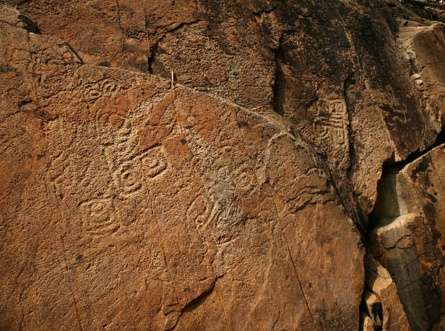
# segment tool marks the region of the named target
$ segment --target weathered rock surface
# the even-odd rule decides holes
[[[0,0],[0,287],[0,330],[427,330],[444,328],[443,244],[445,156],[443,143],[445,30],[441,11],[394,0],[277,1],[255,0],[231,1],[147,1],[119,0],[92,1]]]
[[[327,1],[322,4],[307,0],[285,2],[261,0],[229,1],[139,1],[127,0],[87,1],[59,1],[35,0],[24,2],[20,7],[24,14],[39,23],[41,31],[68,41],[86,63],[116,66],[155,74],[169,79],[173,71],[178,82],[197,89],[207,91],[246,107],[272,108],[296,125],[300,135],[328,160],[329,168],[348,213],[357,222],[372,211],[382,164],[389,159],[402,160],[414,151],[424,149],[433,142],[441,127],[441,110],[436,107],[427,107],[416,82],[409,79],[416,69],[411,67],[403,49],[396,37],[398,24],[384,1]],[[443,51],[436,45],[436,56],[440,57]]]
[[[443,209],[443,202],[445,198],[445,187],[443,181],[445,177],[445,145],[441,145],[430,152],[410,163],[399,172],[391,173],[384,177],[379,199],[374,216],[380,221],[378,226],[372,236],[374,254],[388,270],[391,274],[397,286],[401,300],[404,305],[412,330],[429,330],[440,321],[444,311],[445,277],[443,270],[444,256],[443,252],[445,247],[443,240],[445,225],[445,215]]]
[[[0,326],[6,330],[159,330],[294,329],[356,329],[363,282],[362,252],[357,231],[346,215],[312,149],[298,137],[293,126],[271,112],[257,113],[182,86],[170,89],[170,82],[153,76],[84,64],[66,43],[54,38],[35,34],[23,29],[17,12],[2,6],[0,44],[2,104],[1,215]]]
[[[392,330],[396,331],[409,330],[410,328],[404,307],[400,300],[397,287],[388,271],[378,262],[368,254],[365,259],[367,268],[366,285],[369,289],[365,293],[364,303],[366,307],[364,318],[364,326],[363,330]]]

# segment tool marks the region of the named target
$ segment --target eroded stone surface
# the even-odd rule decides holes
[[[0,55],[2,100],[1,107],[1,216],[0,327],[9,330],[129,330],[217,330],[299,329],[357,329],[363,280],[362,252],[357,231],[341,206],[315,153],[297,134],[291,124],[269,111],[255,112],[181,86],[171,89],[170,82],[153,76],[85,64],[67,44],[55,38],[30,33],[16,24],[18,12],[10,11],[7,19],[0,22]]]
[[[445,196],[445,188],[442,183],[445,175],[445,146],[441,145],[430,152],[410,163],[398,173],[389,174],[383,186],[376,213],[381,224],[375,231],[373,237],[375,254],[390,273],[395,282],[402,302],[413,330],[421,330],[430,329],[439,322],[443,313],[444,295],[444,275],[442,269],[444,259],[443,250],[443,227],[444,219],[442,203]]]
[[[411,152],[424,149],[433,143],[442,125],[441,116],[438,111],[443,98],[435,91],[426,96],[418,80],[411,80],[412,74],[420,74],[421,63],[410,64],[410,54],[421,53],[422,42],[432,37],[415,36],[419,46],[414,51],[404,43],[414,35],[396,38],[406,30],[399,30],[394,7],[400,8],[400,16],[406,16],[399,1],[331,1],[321,4],[309,0],[287,1],[250,0],[240,1],[152,1],[114,0],[89,2],[33,0],[22,3],[19,7],[25,15],[38,22],[43,33],[57,36],[67,41],[77,50],[85,62],[152,73],[168,79],[172,74],[179,83],[226,98],[242,106],[272,109],[294,123],[303,139],[326,158],[336,186],[349,215],[359,224],[371,212],[376,198],[377,182],[381,175],[381,168],[384,161],[405,159]],[[431,47],[429,43],[422,64],[442,56],[443,44]],[[436,37],[443,40],[443,32],[434,28]]]
[[[365,263],[367,271],[366,284],[369,289],[365,295],[364,302],[366,306],[366,313],[364,319],[364,330],[401,330],[409,330],[410,328],[406,314],[403,305],[400,300],[396,284],[393,280],[389,272],[378,262],[372,257],[368,255]]]
[[[443,311],[441,202],[445,199],[441,191],[443,148],[431,150],[442,138],[445,35],[443,25],[430,20],[440,18],[439,14],[395,0],[321,2],[248,0],[238,1],[0,1],[18,7],[0,5],[0,195],[0,329],[17,330],[127,329],[148,330],[355,330],[361,317],[363,330],[440,330]],[[363,250],[357,229],[366,234],[368,226],[374,230],[368,241],[362,238],[379,263],[368,256],[366,283],[363,278]],[[394,171],[379,182],[383,167],[387,169],[395,162]]]

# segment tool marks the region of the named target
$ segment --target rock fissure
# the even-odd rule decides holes
[[[206,289],[195,298],[193,299],[184,306],[181,310],[179,315],[176,319],[175,325],[170,328],[167,329],[169,330],[176,330],[179,324],[179,322],[183,314],[187,313],[191,313],[206,301],[206,300],[213,292],[215,287],[218,280],[218,279],[222,277],[223,276],[215,278],[215,279]]]
[[[445,127],[437,136],[435,142],[428,147],[420,151],[416,151],[412,153],[407,157],[403,160],[399,161],[391,161],[383,167],[383,172],[382,177],[389,173],[399,172],[403,168],[421,158],[430,152],[435,148],[445,143]]]
[[[284,98],[285,80],[283,76],[283,72],[281,67],[283,58],[281,40],[280,38],[277,48],[273,49],[274,59],[274,66],[275,64],[274,73],[274,79],[272,89],[272,106],[275,112],[283,116],[284,108],[283,106]]]
[[[274,12],[280,5],[280,4],[278,1],[276,4],[267,9],[257,10],[259,11],[253,11],[253,14],[258,17],[260,17],[264,15],[268,15]]]
[[[185,312],[191,312],[205,302],[206,299],[210,296],[213,291],[215,286],[216,286],[216,279],[215,283],[214,281],[211,286],[202,293],[196,298],[191,301],[184,307],[182,311]]]
[[[191,26],[198,23],[203,21],[201,19],[197,19],[189,22],[182,22],[178,24],[173,27],[168,29],[163,33],[161,37],[157,37],[156,41],[150,47],[148,51],[147,62],[147,72],[150,74],[155,74],[153,66],[154,66],[156,59],[157,54],[159,51],[159,46],[162,42],[168,35],[176,32],[187,26]],[[146,33],[148,34],[148,30]]]
[[[19,15],[18,18],[23,24],[24,28],[29,32],[37,34],[40,34],[40,30],[37,24],[30,19],[26,16],[22,15]]]
[[[427,170],[431,163],[429,159],[432,152],[445,146],[445,129],[437,135],[436,141],[424,150],[414,152],[401,161],[391,161],[383,166],[382,176],[378,183],[378,195],[374,209],[369,216],[369,224],[364,238],[367,254],[381,263],[380,267],[388,270],[389,276],[394,283],[393,296],[397,296],[403,310],[398,312],[409,324],[410,330],[425,330],[431,328],[438,320],[438,314],[430,313],[424,309],[427,301],[437,297],[438,287],[426,288],[419,281],[422,267],[418,260],[430,260],[429,256],[439,254],[436,247],[438,241],[424,233],[419,238],[419,234],[424,231],[429,216],[425,207],[416,207],[419,197],[412,200],[409,194],[419,194],[417,185],[412,188],[407,184],[407,180],[411,180],[415,183],[422,179],[427,181],[419,185],[431,185]],[[427,275],[435,279],[439,276],[437,270],[443,266],[439,258],[437,267],[433,265]],[[437,200],[431,193],[425,192],[425,196],[430,200]],[[374,290],[367,284],[368,290],[378,296],[378,290]],[[380,329],[380,323],[374,320],[374,330]],[[367,307],[365,293],[361,307]],[[369,269],[365,282],[369,282]],[[369,309],[365,309],[365,314],[369,315]],[[371,268],[368,262],[366,269]],[[422,251],[422,249],[429,249],[429,251]],[[418,278],[411,278],[416,274]],[[381,305],[385,301],[380,299]],[[362,330],[366,329],[362,323]],[[388,308],[385,314],[389,314]]]
[[[345,80],[343,84],[342,94],[346,104],[347,118],[347,127],[349,147],[349,164],[347,170],[347,178],[351,178],[355,163],[356,163],[356,155],[354,142],[354,138],[352,126],[353,116],[355,105],[355,101],[352,95],[356,82],[356,78],[355,80],[354,74],[350,74]]]
[[[445,9],[445,4],[442,4],[444,3],[438,1],[424,0],[402,0],[402,2],[407,3],[420,7],[433,7],[443,9]]]
[[[321,327],[317,322],[313,314],[307,297],[304,290],[303,285],[300,278],[299,272],[296,265],[286,237],[283,234],[284,243],[286,247],[288,256],[291,263],[298,286],[304,299],[305,305],[305,306],[314,326],[318,324],[318,327]]]

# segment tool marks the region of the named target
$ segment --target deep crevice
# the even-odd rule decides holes
[[[282,116],[284,113],[284,105],[283,107],[284,102],[285,80],[283,72],[281,66],[283,62],[283,52],[281,43],[281,39],[277,48],[273,50],[275,66],[274,71],[274,80],[272,88],[272,106],[274,111]]]
[[[347,215],[352,221],[362,237],[364,237],[366,230],[367,222],[367,218],[362,211],[358,203],[355,201],[354,194],[350,188],[352,183],[347,179],[345,184],[341,186],[337,184],[338,177],[333,173],[325,156],[319,155],[324,160],[325,166],[325,171],[328,175],[330,184],[333,188],[336,195],[344,210]]]
[[[396,178],[399,172],[407,166],[423,157],[437,147],[445,144],[445,126],[437,136],[433,144],[422,150],[418,150],[408,155],[404,160],[398,161],[394,161],[394,155],[382,165],[382,173],[380,178],[377,183],[377,198],[373,209],[368,216],[369,222],[362,239],[364,243],[367,254],[373,255],[372,249],[371,235],[376,229],[389,224],[398,217],[402,215],[401,214],[396,188]],[[365,280],[365,289],[362,298],[362,302],[360,306],[360,314],[367,313],[367,308],[365,299],[366,287],[366,277]],[[363,316],[360,317],[360,328],[363,329],[364,324]],[[416,321],[410,320],[411,325]],[[388,270],[393,278],[395,276]],[[401,296],[402,305],[405,306]],[[383,311],[381,318],[383,321]],[[367,268],[366,262],[364,267]]]
[[[185,312],[189,312],[194,310],[204,303],[209,296],[210,296],[214,289],[217,280],[214,280],[216,281],[197,297],[188,303],[183,309],[183,313]]]
[[[152,74],[154,74],[153,67],[155,63],[157,53],[158,53],[160,44],[169,34],[174,33],[184,27],[193,25],[202,21],[201,19],[195,19],[195,20],[188,22],[183,22],[165,31],[160,38],[158,38],[154,44],[149,48],[147,58],[147,63],[146,67],[147,73]],[[145,21],[145,26],[146,30],[147,30],[147,21]],[[148,36],[148,31],[147,31],[146,32]]]
[[[395,218],[395,217],[399,216],[395,210],[388,210],[389,207],[384,205],[384,203],[395,203],[388,200],[394,200],[395,188],[393,182],[397,174],[408,165],[426,155],[435,148],[445,143],[445,126],[437,136],[433,144],[424,149],[413,152],[407,156],[404,160],[398,161],[394,161],[394,155],[388,160],[383,163],[381,176],[377,183],[377,198],[373,210],[369,215],[370,225],[366,230],[366,235],[369,235],[375,228],[379,226],[379,221],[384,213],[389,217]],[[393,198],[388,197],[388,192]]]
[[[189,312],[194,310],[204,303],[207,297],[210,295],[211,291],[209,291],[202,294],[202,295],[197,298],[193,300],[185,307],[183,311],[185,312]]]
[[[420,1],[422,0],[403,0],[402,3],[408,3],[414,6],[416,6],[420,8],[429,7],[433,7],[443,9],[445,9],[445,4],[442,4],[428,0]]]
[[[18,19],[23,23],[23,28],[29,32],[37,34],[39,34],[41,33],[37,23],[36,23],[26,16],[22,15],[18,15]]]
[[[63,45],[68,48],[73,55],[77,58],[79,64],[85,64],[85,63],[76,50],[72,47],[71,46],[71,45],[66,42],[64,42]]]
[[[147,61],[147,73],[152,74],[154,74],[153,70],[153,66],[155,61],[156,55],[158,51],[159,43],[157,42],[151,47],[150,47],[148,56]]]
[[[353,74],[348,75],[343,84],[343,88],[342,92],[344,100],[345,100],[348,118],[348,130],[349,152],[349,166],[347,172],[348,178],[351,178],[352,173],[356,160],[356,155],[355,146],[353,140],[352,120],[355,103],[355,99],[353,95],[353,91],[356,84],[356,80]]]
[[[440,133],[436,136],[435,142],[428,147],[422,150],[418,150],[408,155],[404,160],[398,161],[391,160],[390,162],[383,166],[383,174],[396,171],[397,172],[404,168],[407,165],[411,163],[425,155],[435,148],[445,143],[445,126]]]

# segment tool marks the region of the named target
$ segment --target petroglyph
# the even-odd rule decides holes
[[[291,145],[287,136],[282,134],[278,134],[270,139],[265,153],[263,171],[262,175],[268,183],[274,187],[282,198],[289,203],[290,210],[294,212],[303,209],[306,205],[323,201],[327,198],[326,194],[329,190],[326,176],[322,170],[317,167],[315,160],[308,158],[301,158],[296,155],[305,155],[309,156],[309,153],[303,145]],[[290,148],[295,152],[291,154],[284,152]],[[292,172],[288,171],[293,168]]]
[[[232,174],[234,179],[234,183],[235,187],[241,191],[245,192],[251,190],[257,183],[255,172],[253,168],[248,166],[248,164],[243,164],[235,170]]]
[[[128,128],[124,129],[124,133],[120,135],[115,132],[122,130],[124,125],[128,123],[123,115],[106,110],[97,112],[95,124],[96,128],[96,132],[101,141],[101,144],[106,145],[111,145],[116,142],[116,139],[121,139],[128,136],[130,130]]]
[[[346,105],[343,100],[338,99],[336,100],[329,100],[321,102],[317,105],[316,112],[316,116],[314,122],[315,129],[320,133],[319,136],[320,138],[318,142],[321,145],[329,143],[332,147],[339,146],[339,148],[345,148],[348,143],[348,115]],[[330,142],[325,140],[330,139]]]
[[[80,206],[82,213],[82,222],[84,227],[86,231],[92,234],[99,234],[104,235],[112,232],[119,228],[119,224],[116,224],[114,216],[115,212],[112,198],[102,198],[98,199],[94,199],[84,202]]]
[[[70,165],[66,155],[62,152],[53,160],[50,168],[48,171],[48,175],[49,183],[53,186],[54,194],[62,200],[65,194],[64,187],[66,184],[64,178],[67,171]]]
[[[113,178],[118,188],[122,190],[122,194],[127,197],[134,193],[139,191],[142,187],[142,183],[141,179],[138,175],[137,170],[132,163],[127,163],[120,166],[118,170],[113,174]]]
[[[396,128],[407,124],[408,120],[408,116],[407,112],[399,107],[392,105],[384,105],[383,108],[384,114],[385,114],[388,125],[391,128]]]
[[[51,65],[60,66],[73,64],[77,65],[82,63],[81,59],[78,56],[67,44],[63,42],[59,42],[51,47],[46,46],[48,45],[37,43],[32,43],[30,48],[31,52],[31,57],[33,65],[38,66],[46,66]],[[31,36],[36,42],[38,39]]]
[[[193,201],[187,211],[187,220],[195,223],[198,230],[204,230],[214,218],[216,213],[216,209],[214,208],[214,204],[209,201],[204,195],[200,194]]]
[[[443,124],[443,75],[436,64],[443,62],[444,27],[433,23],[427,12],[402,6],[382,6],[341,0],[280,2],[279,7],[263,1],[122,1],[0,0],[0,155],[0,262],[0,312],[0,328],[11,330],[223,330],[359,330],[359,308],[364,285],[362,244],[359,233],[347,215],[370,214],[376,199],[376,187],[386,160],[403,160],[431,146]],[[441,251],[431,254],[431,246],[445,247],[441,241],[420,240],[414,232],[415,246],[401,240],[390,252],[423,247],[418,256],[425,286],[422,291],[431,324],[439,317],[442,294]],[[424,231],[440,232],[441,202],[440,178],[424,178],[425,163],[418,164],[409,176],[415,185],[409,192],[426,191],[414,201],[425,214]],[[397,34],[414,32],[420,36],[397,45]],[[444,162],[440,158],[427,173],[437,173]],[[408,269],[406,263],[395,264],[397,270]],[[410,57],[402,58],[409,42]],[[172,90],[170,76],[172,70],[176,76]],[[399,17],[405,27],[397,28]]]
[[[135,159],[140,160],[141,164],[141,170],[143,175],[153,179],[160,175],[166,170],[168,165],[166,160],[165,155],[161,147],[155,147],[145,152]]]
[[[115,82],[112,80],[107,78],[97,81],[86,82],[78,87],[80,92],[84,95],[84,101],[94,101],[102,97],[112,97],[117,95],[121,89],[117,82]]]
[[[81,86],[80,89],[82,91],[86,101],[93,101],[99,98],[104,97],[111,97],[116,96],[119,92],[121,88],[117,83],[112,80],[107,78],[99,81],[93,82],[89,82]]]
[[[130,157],[128,159],[118,166],[117,170],[113,174],[113,178],[117,187],[122,190],[123,196],[128,196],[139,191],[145,185],[149,188],[150,181],[155,179],[166,171],[168,166],[162,147],[154,147],[138,155]]]
[[[302,123],[298,131],[305,140],[315,145],[318,150],[327,156],[333,166],[337,168],[347,168],[349,164],[349,116],[345,101],[343,99],[329,98],[318,100],[313,106],[308,109],[308,121]]]

